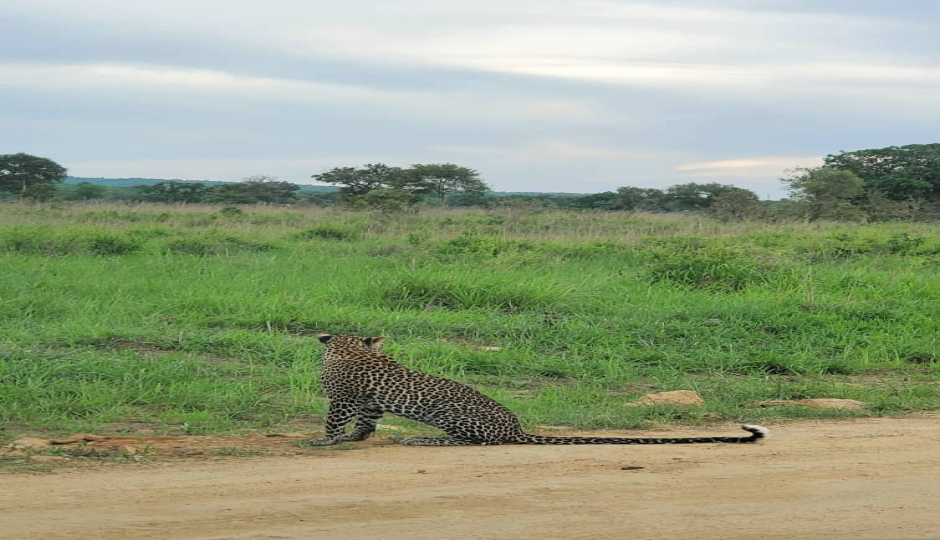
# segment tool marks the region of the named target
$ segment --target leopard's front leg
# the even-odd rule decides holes
[[[341,399],[334,399],[330,401],[325,430],[326,432],[325,437],[309,439],[308,443],[315,446],[322,446],[331,445],[349,440],[349,436],[344,434],[346,425],[355,417],[361,408],[361,404],[355,400]]]
[[[355,429],[352,433],[346,435],[344,440],[355,441],[361,441],[366,439],[373,435],[376,429],[378,420],[382,417],[383,411],[378,408],[365,406],[361,409],[358,416]]]

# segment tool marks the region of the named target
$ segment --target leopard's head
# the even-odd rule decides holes
[[[378,352],[381,351],[385,338],[381,337],[359,336],[346,335],[318,334],[317,339],[329,348],[348,348],[355,349],[364,347]]]

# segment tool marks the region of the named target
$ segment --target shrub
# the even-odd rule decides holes
[[[140,242],[129,237],[95,230],[59,231],[46,227],[17,227],[0,231],[0,251],[9,251],[46,256],[55,256],[79,254],[94,255],[122,255],[138,251],[143,247]]]
[[[88,247],[91,253],[98,255],[123,255],[135,252],[140,250],[142,246],[138,241],[131,239],[107,233],[98,233],[87,236]]]
[[[762,285],[777,281],[784,276],[776,265],[761,261],[753,252],[747,252],[717,243],[706,243],[702,240],[693,237],[681,238],[642,250],[640,255],[648,261],[648,277],[652,283],[665,281],[699,289],[719,291],[738,291],[754,285]]]
[[[927,238],[909,233],[900,233],[885,237],[844,232],[840,232],[824,236],[805,246],[798,247],[799,250],[810,255],[810,260],[841,259],[851,259],[863,256],[874,256],[888,254],[907,256],[926,256],[940,254],[940,245],[936,242],[929,242]]]
[[[170,241],[165,245],[167,252],[204,256],[224,255],[245,252],[261,252],[276,249],[275,245],[268,243],[252,241],[232,236],[215,235],[199,238],[178,238]]]
[[[295,238],[302,240],[308,240],[319,239],[337,241],[352,241],[357,239],[362,235],[359,231],[350,227],[336,224],[318,224],[296,234]]]
[[[595,242],[568,244],[554,244],[547,246],[551,252],[560,255],[562,258],[570,260],[617,259],[622,259],[633,253],[632,247],[609,241],[597,241]]]
[[[447,225],[469,226],[478,225],[486,226],[503,225],[506,221],[506,217],[501,215],[493,214],[470,214],[470,215],[455,217],[447,217],[442,220],[442,224]]]
[[[107,209],[109,210],[86,211],[78,215],[78,221],[89,222],[127,222],[131,223],[140,222],[149,222],[162,223],[170,220],[172,214],[168,212],[144,212],[132,210],[119,210]]]
[[[897,254],[908,255],[923,255],[940,253],[940,244],[928,245],[926,237],[910,234],[905,232],[892,235],[886,242],[886,246],[889,252]]]
[[[226,205],[221,208],[218,213],[220,216],[229,219],[239,219],[245,216],[245,212],[240,208],[236,206],[232,205]]]
[[[472,233],[465,233],[459,237],[446,241],[435,249],[435,253],[442,258],[454,258],[463,256],[496,257],[505,253],[520,253],[535,250],[535,245],[529,242],[510,240],[492,236],[477,235]]]
[[[494,309],[509,313],[549,306],[564,293],[552,287],[516,284],[496,280],[490,281],[475,279],[440,279],[422,276],[404,276],[383,287],[380,295],[386,307],[398,310],[428,310],[434,308],[441,308],[449,310]]]

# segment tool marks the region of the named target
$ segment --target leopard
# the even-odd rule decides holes
[[[745,424],[740,427],[752,435],[736,437],[719,436],[672,438],[631,438],[609,437],[544,436],[525,433],[516,414],[503,405],[465,384],[409,369],[382,352],[384,337],[320,334],[316,338],[325,345],[321,370],[320,382],[329,400],[324,437],[309,439],[309,445],[322,446],[351,441],[363,441],[375,433],[378,421],[384,414],[389,413],[429,425],[444,432],[446,436],[404,438],[399,443],[411,446],[478,446],[516,444],[540,445],[621,444],[754,443],[767,437],[770,431],[764,426]],[[354,419],[356,425],[348,433],[346,428]]]

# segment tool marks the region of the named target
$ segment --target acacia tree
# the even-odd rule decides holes
[[[63,200],[86,201],[100,199],[104,196],[107,191],[106,186],[98,185],[83,181],[76,184],[70,192],[62,195]]]
[[[341,185],[340,192],[344,199],[363,196],[374,190],[392,187],[401,184],[402,168],[379,164],[367,164],[361,168],[351,167],[344,167],[334,168],[324,173],[311,175],[312,178],[320,182]]]
[[[491,189],[480,177],[478,171],[453,164],[415,164],[403,172],[402,176],[393,180],[394,187],[419,193],[430,193],[436,196],[441,206],[446,205],[446,198],[451,194],[459,192],[482,194]]]
[[[0,155],[0,190],[19,194],[22,199],[47,200],[51,198],[55,191],[55,185],[64,181],[67,173],[66,169],[52,160],[23,153]]]
[[[643,210],[652,211],[661,209],[664,199],[665,194],[662,190],[653,188],[641,188],[629,186],[624,186],[617,189],[617,200],[615,209],[626,210]]]
[[[199,202],[229,204],[255,204],[259,203],[278,204],[289,204],[297,201],[296,193],[301,187],[288,182],[280,181],[275,177],[264,175],[254,175],[243,178],[240,182],[220,184],[207,188],[199,196]]]
[[[134,188],[141,199],[151,202],[178,203],[197,203],[202,201],[208,190],[207,185],[197,182],[187,182],[170,180],[156,183],[152,185],[141,185]]]
[[[754,192],[742,188],[737,190],[729,191],[714,196],[712,203],[704,210],[707,214],[721,221],[742,221],[763,218],[766,213],[758,197]]]
[[[792,170],[792,177],[781,179],[787,185],[792,197],[806,205],[806,219],[810,221],[821,219],[828,219],[840,221],[862,221],[868,216],[862,206],[866,193],[863,180],[850,171],[823,166],[815,168],[799,168]]]
[[[940,142],[932,144],[918,144],[861,150],[830,155],[825,158],[825,164],[828,168],[852,172],[864,182],[866,188],[883,193],[887,198],[897,201],[904,201],[912,199],[922,199],[940,204]]]
[[[560,207],[578,209],[588,209],[611,210],[621,209],[617,207],[618,198],[616,193],[608,191],[608,192],[597,193],[579,196],[559,198],[552,201]]]
[[[756,199],[757,195],[749,190],[735,186],[713,183],[704,184],[689,183],[675,185],[666,189],[661,203],[666,209],[671,211],[702,210],[707,208],[720,196],[734,192],[743,192],[742,195],[753,195]]]

